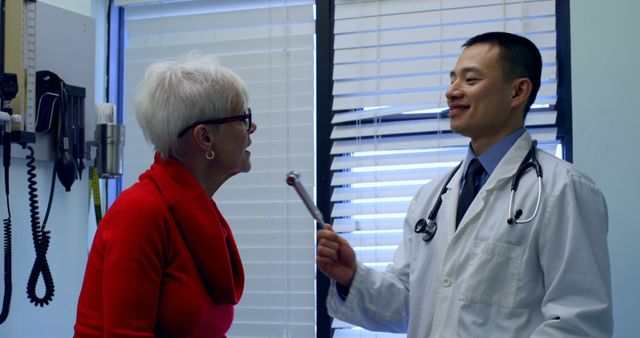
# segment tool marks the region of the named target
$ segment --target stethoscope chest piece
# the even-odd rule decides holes
[[[432,220],[426,220],[422,218],[415,224],[414,231],[417,233],[422,233],[422,237],[423,241],[428,242],[432,240],[435,235],[437,231],[437,223]]]

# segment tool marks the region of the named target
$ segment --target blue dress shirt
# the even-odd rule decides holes
[[[476,191],[479,191],[486,182],[501,160],[508,151],[525,132],[525,128],[523,127],[510,134],[492,146],[480,156],[476,156],[470,142],[468,147],[463,174],[461,182],[462,187],[464,184],[464,178],[468,169],[468,165],[473,158],[477,158],[480,162],[485,170],[476,183],[479,184]]]

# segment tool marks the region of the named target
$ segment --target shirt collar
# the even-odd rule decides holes
[[[506,153],[524,133],[526,129],[522,127],[504,138],[492,146],[480,156],[476,156],[469,142],[463,173],[466,173],[470,161],[474,158],[478,158],[488,176],[490,176]]]

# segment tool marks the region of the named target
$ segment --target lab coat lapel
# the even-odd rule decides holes
[[[531,136],[528,131],[524,133],[504,156],[484,186],[481,192],[485,193],[493,190],[505,180],[511,180],[515,174],[520,164],[531,147],[532,141]]]
[[[494,190],[501,185],[501,183],[512,178],[517,170],[524,157],[531,146],[531,137],[528,131],[526,131],[516,142],[501,160],[496,168],[470,205],[466,213],[460,223],[457,232],[461,231],[469,221],[473,220],[478,213],[485,208],[486,204],[490,202],[490,197]],[[452,210],[452,218],[450,218],[455,230],[455,215],[460,189],[460,185],[461,173],[457,180],[457,191],[455,204],[453,209],[447,209]],[[505,205],[505,221],[507,212]]]

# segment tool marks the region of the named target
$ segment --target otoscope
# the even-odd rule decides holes
[[[318,230],[325,228],[324,224],[324,218],[321,212],[313,202],[310,197],[300,180],[300,174],[297,172],[292,170],[287,174],[286,179],[286,183],[294,188],[303,202],[307,209],[311,215],[316,221]]]

